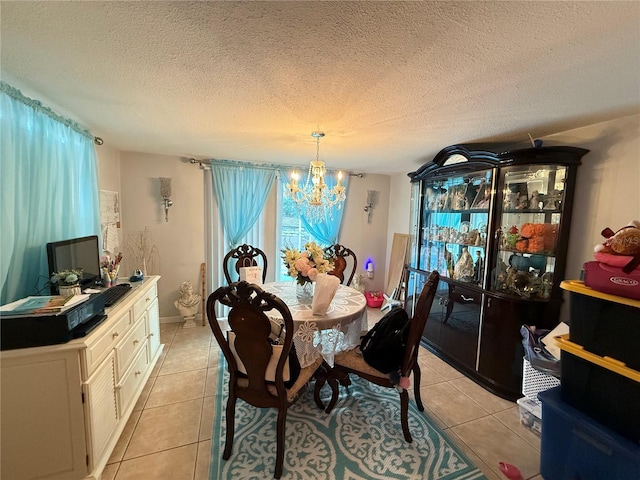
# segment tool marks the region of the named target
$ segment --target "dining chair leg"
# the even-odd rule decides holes
[[[400,394],[401,412],[401,423],[404,436],[405,440],[409,443],[413,441],[409,430],[408,421],[408,412],[409,396],[407,391],[403,390]]]
[[[277,446],[276,462],[275,467],[274,478],[278,479],[282,476],[284,454],[285,442],[285,430],[287,410],[286,407],[279,409],[277,421],[277,436],[276,440]]]
[[[235,404],[236,398],[230,395],[227,403],[226,414],[226,432],[225,447],[223,453],[223,459],[227,460],[230,458],[232,450],[234,433],[235,415]]]
[[[324,403],[322,401],[320,397],[320,391],[327,381],[328,376],[330,371],[331,371],[331,367],[323,360],[322,364],[319,367],[314,374],[315,379],[314,394],[314,400],[316,404],[321,410],[325,409]]]
[[[412,370],[413,371],[414,391],[414,395],[416,404],[419,411],[424,411],[424,407],[421,398],[420,390],[421,370],[416,361]]]
[[[330,401],[325,411],[326,413],[330,413],[334,407],[337,402],[339,394],[339,388],[338,384],[345,386],[349,386],[351,383],[348,372],[339,368],[340,367],[335,367],[328,373],[327,381],[331,387],[332,392],[332,396]]]

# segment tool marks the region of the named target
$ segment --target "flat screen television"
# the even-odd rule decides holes
[[[82,287],[89,286],[96,283],[100,280],[100,258],[99,241],[98,236],[94,235],[47,243],[47,252],[49,271],[49,279],[53,273],[66,269],[82,269],[83,274],[80,283]],[[51,294],[55,295],[59,292],[57,285],[51,285]]]

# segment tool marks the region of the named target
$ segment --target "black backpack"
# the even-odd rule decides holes
[[[391,310],[380,319],[361,339],[360,349],[366,363],[383,373],[397,372],[401,366],[409,333],[410,321],[407,313],[402,307],[394,306]]]

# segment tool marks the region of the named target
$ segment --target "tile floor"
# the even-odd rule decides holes
[[[214,392],[217,378],[219,349],[209,327],[195,326],[183,328],[181,323],[161,324],[161,340],[164,345],[164,350],[103,473],[102,480],[207,480],[210,457],[210,444],[213,419]],[[518,466],[524,479],[542,480],[539,471],[540,439],[520,424],[517,405],[492,395],[425,349],[421,349],[419,359],[422,372],[421,393],[426,412],[476,464],[490,480],[506,479],[498,470],[498,462],[503,461]],[[380,309],[369,309],[368,318],[371,325],[380,317]]]

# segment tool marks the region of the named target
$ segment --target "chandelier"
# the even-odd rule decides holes
[[[346,198],[345,191],[345,187],[341,185],[342,176],[342,172],[338,172],[336,185],[332,188],[328,189],[324,179],[326,172],[325,163],[319,159],[319,143],[321,138],[326,135],[322,132],[314,132],[311,134],[316,140],[316,160],[310,162],[308,174],[303,187],[298,184],[299,177],[298,173],[294,171],[291,175],[290,183],[286,185],[288,195],[297,205],[300,212],[303,208],[305,217],[311,224],[327,218],[333,219],[333,207],[340,209]]]

